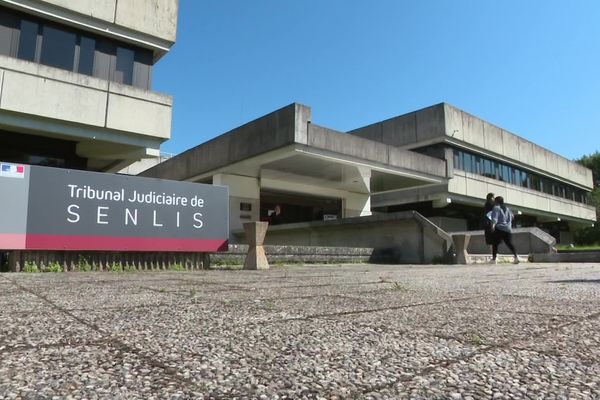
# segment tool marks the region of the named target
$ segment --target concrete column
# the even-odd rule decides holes
[[[372,215],[370,203],[370,187],[371,169],[359,167],[357,169],[361,187],[367,193],[359,193],[351,192],[346,195],[343,200],[343,216],[347,217],[368,216]]]
[[[260,186],[258,178],[249,177],[227,174],[217,174],[213,176],[213,185],[229,186],[229,223],[230,231],[243,229],[244,222],[258,221],[260,217]]]
[[[247,242],[249,247],[247,256],[246,257],[244,265],[244,269],[254,270],[265,269],[269,269],[269,265],[266,256],[263,245],[265,236],[267,232],[268,226],[268,222],[251,222],[249,223],[244,223],[244,228]]]
[[[349,193],[343,200],[343,218],[363,216],[368,216],[372,215],[371,211],[370,200],[370,194]]]

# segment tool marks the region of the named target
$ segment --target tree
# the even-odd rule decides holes
[[[583,157],[575,161],[583,166],[592,170],[594,187],[589,197],[589,201],[596,209],[596,217],[600,216],[600,152],[596,151],[595,153],[583,156]],[[579,230],[575,235],[575,240],[577,244],[585,245],[590,244],[600,244],[600,226],[597,222],[594,227],[589,227]]]

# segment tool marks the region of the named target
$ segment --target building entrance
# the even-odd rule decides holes
[[[342,202],[340,199],[294,194],[261,191],[260,198],[260,220],[268,222],[273,225],[303,222],[337,219],[342,217]]]

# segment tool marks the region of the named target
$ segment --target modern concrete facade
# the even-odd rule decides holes
[[[336,131],[313,124],[309,107],[293,104],[233,130],[170,159],[142,173],[144,176],[227,185],[230,189],[230,226],[234,243],[244,222],[261,220],[274,221],[274,207],[281,204],[294,214],[286,223],[293,223],[366,216],[414,209],[447,232],[480,229],[482,204],[488,192],[502,195],[518,216],[518,225],[524,227],[540,227],[558,238],[568,236],[571,229],[595,222],[595,209],[585,202],[593,186],[591,171],[535,144],[447,104],[443,103],[425,109],[380,122],[346,133]],[[267,234],[267,243],[274,243]]]
[[[448,166],[448,180],[438,185],[373,193],[370,204],[374,209],[389,211],[408,209],[417,209],[443,228],[452,231],[476,229],[480,219],[480,209],[487,193],[492,192],[503,197],[518,215],[517,222],[523,226],[540,226],[549,231],[558,239],[569,240],[569,231],[596,222],[595,208],[587,204],[587,195],[593,188],[592,172],[579,164],[564,158],[525,139],[447,104],[443,103],[354,130],[351,134],[404,149],[430,155],[445,160]]]
[[[301,222],[326,218],[345,218],[371,215],[370,199],[373,186],[394,190],[446,182],[447,172],[446,161],[339,132],[312,124],[311,109],[299,104],[292,104],[191,149],[141,173],[142,176],[227,185],[230,191],[230,227],[232,231],[241,230],[243,222],[269,220],[269,213],[276,203],[284,203],[284,214],[289,213],[286,222]]]
[[[116,172],[141,159],[159,156],[160,144],[171,137],[172,97],[151,91],[152,66],[169,51],[176,38],[178,0],[82,1],[52,0],[0,0],[0,160],[5,161],[111,172]]]

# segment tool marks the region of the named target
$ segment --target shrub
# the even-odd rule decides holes
[[[35,273],[40,272],[36,263],[34,262],[26,261],[23,270],[23,272],[31,273]]]
[[[109,267],[109,271],[112,272],[122,272],[123,270],[122,265],[119,263],[117,263],[113,262]]]
[[[92,266],[85,257],[80,255],[78,261],[76,268],[77,271],[89,272],[93,270]]]
[[[169,269],[173,271],[184,271],[186,270],[184,266],[180,263],[174,263],[169,265]]]
[[[123,271],[126,272],[137,272],[137,268],[133,265],[127,264],[123,267]]]
[[[43,272],[51,272],[55,273],[59,272],[63,272],[63,269],[61,265],[57,262],[53,262],[43,269]]]

